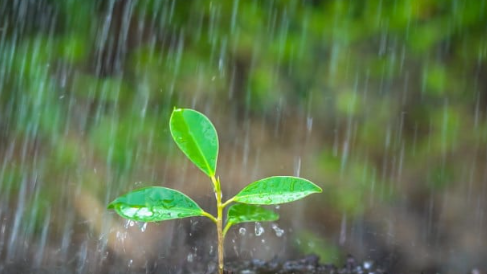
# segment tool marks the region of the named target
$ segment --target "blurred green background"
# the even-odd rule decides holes
[[[270,175],[301,175],[322,186],[325,192],[297,205],[278,208],[283,216],[278,228],[285,230],[284,252],[277,236],[267,235],[269,253],[291,257],[312,252],[321,255],[321,261],[339,263],[348,252],[362,259],[378,260],[395,270],[467,271],[474,267],[487,267],[481,257],[486,251],[487,223],[487,1],[445,0],[279,1],[38,0],[0,1],[0,226],[0,259],[13,262],[20,254],[29,253],[38,265],[55,264],[51,258],[61,249],[63,261],[92,250],[130,261],[134,253],[115,251],[131,231],[123,221],[103,209],[114,197],[137,187],[158,184],[177,188],[212,207],[211,183],[190,166],[172,142],[166,125],[173,106],[194,108],[206,114],[216,124],[221,144],[218,168],[227,197],[251,181]],[[239,235],[238,228],[228,243],[229,258],[260,257],[261,239],[253,235]],[[150,230],[138,236],[151,242],[189,222],[149,225]],[[106,263],[102,255],[91,269]],[[177,242],[167,241],[164,250],[170,250]],[[263,223],[270,235],[275,228]],[[211,233],[205,238],[207,244],[214,240]]]

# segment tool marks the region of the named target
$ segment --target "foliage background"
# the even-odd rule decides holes
[[[183,257],[208,253],[204,246],[212,245],[212,234],[204,235],[206,222],[185,220],[167,224],[149,224],[143,233],[103,209],[117,195],[140,186],[158,184],[179,188],[210,208],[212,200],[210,184],[176,150],[166,126],[173,106],[196,108],[210,117],[219,131],[221,146],[219,172],[228,197],[250,181],[276,174],[301,175],[324,187],[324,194],[292,206],[278,208],[284,217],[276,227],[285,229],[284,241],[275,235],[272,224],[263,224],[267,232],[261,238],[250,233],[230,235],[228,256],[232,258],[265,257],[269,254],[292,257],[309,252],[319,253],[324,261],[338,262],[349,252],[360,258],[379,260],[394,269],[464,271],[473,267],[487,267],[481,257],[486,251],[483,243],[486,238],[487,153],[487,5],[486,1],[435,0],[299,1],[168,1],[22,0],[0,2],[0,150],[2,163],[0,173],[0,257],[9,263],[21,256],[32,256],[36,265],[57,265],[55,258],[73,263],[73,257],[95,252],[90,262],[81,266],[92,270],[120,260],[130,267],[142,267],[143,262],[161,260],[159,253]],[[188,236],[176,236],[182,227],[189,229]],[[204,244],[199,251],[190,248],[200,241]],[[180,243],[188,249],[173,251]]]

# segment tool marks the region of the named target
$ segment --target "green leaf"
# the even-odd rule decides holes
[[[190,198],[184,194],[178,191],[163,187],[148,187],[135,190],[117,198],[108,205],[108,209],[113,209],[121,216],[129,220],[148,222],[154,222],[166,220],[183,218],[195,216],[204,216],[204,211]]]
[[[322,192],[322,189],[308,180],[301,178],[289,176],[275,176],[273,177],[269,177],[252,183],[246,187],[232,199],[236,202],[251,204],[263,204],[267,205],[272,204],[278,204],[292,202],[314,193],[318,193]]]
[[[209,119],[204,115],[199,112],[189,109],[174,109],[170,119],[170,129],[173,139],[186,156],[199,168],[210,177],[215,176],[217,162],[218,150],[218,136],[215,128]]]
[[[275,221],[279,218],[278,214],[270,210],[265,209],[259,206],[244,204],[234,204],[229,208],[228,212],[227,223],[235,224],[247,222]]]

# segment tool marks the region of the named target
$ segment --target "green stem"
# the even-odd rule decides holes
[[[219,179],[215,178],[215,176],[212,176],[211,179],[214,186],[217,204],[217,216],[216,221],[218,240],[218,272],[219,274],[223,274],[224,264],[223,254],[224,250],[223,249],[224,245],[223,220],[223,211],[224,207],[222,203],[222,196],[220,184]]]
[[[223,237],[224,239],[226,235],[228,230],[229,230],[229,229],[233,224],[229,222],[229,224],[228,222],[223,230]]]
[[[229,204],[232,202],[233,202],[233,198],[230,199],[226,201],[226,202],[222,204],[223,209],[224,208]]]
[[[206,212],[202,212],[202,215],[209,218],[210,219],[215,223],[217,223],[217,219],[212,215]]]

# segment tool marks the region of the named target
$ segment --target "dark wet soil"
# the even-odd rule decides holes
[[[371,262],[357,262],[352,256],[348,256],[346,263],[341,268],[334,265],[321,263],[319,261],[319,257],[313,255],[309,255],[298,260],[281,262],[276,260],[267,262],[256,260],[240,262],[229,263],[226,265],[225,274],[306,274],[304,273],[316,274],[386,274],[385,270],[375,265]]]
[[[309,255],[297,260],[283,261],[276,260],[268,261],[255,260],[231,262],[226,263],[225,268],[225,274],[314,274],[384,274],[388,272],[371,262],[358,262],[352,256],[348,256],[345,264],[340,267],[319,262],[319,257],[313,255]],[[209,268],[207,264],[201,264],[197,267],[188,265],[184,267],[180,268],[169,267],[160,265],[151,269],[131,269],[126,266],[120,265],[111,265],[99,271],[95,270],[91,270],[85,271],[64,266],[56,267],[48,267],[32,268],[27,261],[20,264],[18,262],[11,264],[1,264],[0,273],[13,274],[56,274],[87,273],[96,274],[100,273],[113,274],[167,274],[171,273],[184,274],[211,274],[216,273],[216,264]]]

